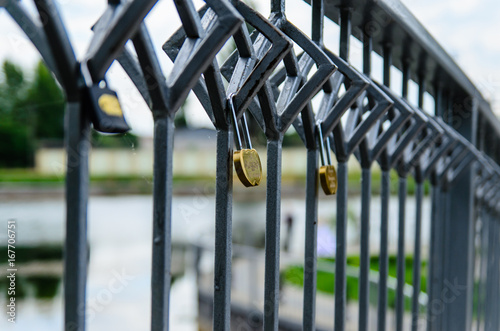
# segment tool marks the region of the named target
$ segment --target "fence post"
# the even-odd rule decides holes
[[[498,330],[499,324],[499,305],[498,301],[499,289],[499,266],[498,261],[499,257],[498,254],[499,244],[498,219],[496,219],[493,211],[489,211],[485,220],[486,228],[487,251],[486,253],[486,275],[485,280],[486,284],[485,289],[486,289],[485,302],[485,309],[484,330]]]
[[[446,193],[448,211],[444,220],[444,238],[443,257],[444,265],[441,291],[438,295],[438,299],[442,301],[444,309],[443,314],[443,330],[466,331],[471,330],[472,321],[474,283],[474,189],[473,178],[475,166],[471,165],[452,183]],[[451,106],[452,116],[448,120],[455,129],[468,140],[475,144],[477,121],[477,102],[474,98],[471,109],[464,108],[467,98],[453,98]]]
[[[86,290],[88,259],[87,226],[87,210],[89,183],[89,167],[88,160],[90,148],[90,123],[88,117],[84,115],[84,111],[80,103],[68,102],[66,113],[66,139],[67,161],[66,186],[66,233],[64,263],[64,288],[65,310],[65,321],[64,330],[85,330]]]

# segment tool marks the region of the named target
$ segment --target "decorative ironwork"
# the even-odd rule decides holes
[[[232,168],[233,136],[228,98],[234,100],[235,126],[249,111],[267,137],[267,170],[264,331],[278,330],[280,244],[281,160],[283,135],[292,125],[302,139],[307,150],[306,213],[303,330],[315,330],[316,259],[319,156],[324,146],[331,146],[338,162],[337,217],[337,243],[335,273],[335,331],[346,330],[347,163],[353,154],[362,167],[360,274],[358,328],[363,331],[368,329],[368,305],[371,169],[376,161],[382,170],[378,330],[386,330],[388,262],[388,221],[391,169],[396,170],[399,177],[399,204],[396,312],[396,330],[402,330],[404,317],[405,251],[407,178],[411,174],[416,180],[416,219],[413,275],[412,331],[418,328],[421,263],[422,207],[425,181],[429,181],[432,188],[432,204],[427,319],[427,330],[471,330],[473,297],[478,298],[477,319],[479,329],[495,330],[499,328],[500,205],[498,201],[500,177],[498,142],[500,138],[500,123],[472,84],[443,50],[396,0],[355,0],[346,5],[342,0],[310,0],[313,25],[310,38],[285,18],[285,0],[271,0],[271,13],[268,19],[240,0],[205,0],[206,4],[197,11],[191,0],[174,0],[182,25],[162,47],[175,66],[167,78],[162,71],[144,20],[157,1],[134,0],[126,2],[109,0],[107,8],[93,28],[94,35],[83,60],[77,60],[54,0],[33,0],[41,17],[31,17],[20,1],[5,0],[0,3],[29,37],[64,89],[68,102],[68,123],[66,128],[68,159],[66,192],[67,214],[65,273],[65,330],[85,330],[85,294],[87,267],[86,211],[87,207],[90,115],[85,102],[88,91],[104,80],[111,64],[117,60],[131,79],[152,111],[154,120],[154,189],[152,297],[152,330],[168,330],[170,275],[173,137],[173,117],[192,89],[217,130],[216,226],[213,330],[229,330],[231,313]],[[338,22],[341,31],[339,54],[326,48],[323,41],[324,18]],[[453,302],[439,301],[446,282],[451,279],[467,285],[467,293]],[[349,41],[352,35],[364,44],[363,74],[349,63]],[[372,51],[381,54],[384,60],[383,85],[370,77]],[[390,69],[394,66],[403,71],[403,90],[401,95],[391,89]],[[411,78],[417,79],[419,86],[418,107],[408,102],[408,85]],[[237,49],[219,64],[216,56],[230,37]],[[422,111],[425,92],[430,92],[436,102],[435,116]],[[361,27],[370,22],[378,24],[383,33],[372,35]],[[482,225],[480,247],[476,249],[473,236],[476,223]],[[475,249],[482,253],[478,271],[472,254]],[[478,293],[473,292],[474,272],[480,275]],[[455,103],[468,104],[465,115],[454,107]],[[317,97],[322,98],[316,110],[311,101]],[[434,302],[444,305],[443,311],[435,311]],[[136,53],[123,47],[130,40]]]

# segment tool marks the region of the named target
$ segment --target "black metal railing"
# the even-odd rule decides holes
[[[278,330],[279,302],[282,145],[284,135],[292,125],[302,139],[307,152],[305,250],[302,330],[314,330],[317,264],[318,173],[321,145],[330,146],[337,159],[335,294],[334,330],[346,330],[346,267],[347,251],[348,161],[354,157],[362,167],[358,330],[368,330],[370,254],[370,216],[372,168],[377,163],[381,170],[381,212],[377,331],[387,330],[388,229],[391,171],[397,171],[399,208],[397,257],[396,330],[403,330],[406,232],[414,231],[413,295],[411,329],[417,331],[422,315],[419,305],[422,252],[422,218],[430,218],[431,230],[426,318],[426,330],[480,330],[500,330],[500,205],[498,201],[500,178],[500,123],[493,114],[489,105],[461,70],[398,0],[309,0],[313,25],[309,37],[286,19],[284,0],[272,0],[269,19],[240,0],[206,0],[205,6],[197,10],[191,0],[174,0],[182,26],[162,47],[175,65],[168,77],[163,73],[149,34],[143,20],[157,1],[135,0],[129,1],[109,0],[107,9],[93,28],[94,36],[83,59],[77,60],[55,3],[51,0],[34,0],[40,17],[33,17],[17,0],[5,0],[0,3],[29,37],[64,89],[68,103],[67,109],[66,146],[68,154],[66,188],[67,220],[64,267],[65,330],[84,330],[87,263],[87,207],[89,176],[88,161],[91,120],[88,108],[88,89],[103,82],[112,62],[117,59],[150,107],[154,118],[154,190],[151,330],[168,330],[171,250],[172,176],[174,116],[192,89],[217,130],[217,155],[213,316],[213,330],[229,330],[231,314],[233,127],[228,98],[233,95],[236,124],[249,112],[267,137],[265,281],[263,315],[263,330]],[[407,176],[415,178],[416,229],[406,229]],[[340,49],[326,49],[324,23],[328,18],[340,26]],[[363,43],[363,66],[358,70],[349,63],[350,43],[353,36]],[[373,52],[383,57],[383,82],[377,82],[371,77]],[[424,185],[431,183],[432,215],[423,215]],[[216,56],[230,37],[237,49],[219,63]],[[395,67],[402,72],[402,92],[391,89],[391,72]],[[428,92],[435,101],[434,114],[424,113],[424,97]],[[419,85],[418,101],[409,100],[408,87],[411,81]],[[131,39],[135,52],[123,47]],[[318,108],[313,105],[312,98],[321,98]]]

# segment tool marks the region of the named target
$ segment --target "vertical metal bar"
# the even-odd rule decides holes
[[[418,100],[418,104],[419,108],[423,109],[424,107],[424,98],[426,90],[426,86],[425,77],[424,75],[421,75],[419,79],[419,83]]]
[[[406,99],[408,98],[408,91],[410,76],[410,60],[406,58],[403,58],[402,78],[402,97]]]
[[[492,225],[494,232],[492,246],[491,250],[493,251],[492,276],[492,286],[491,291],[493,295],[491,299],[487,303],[491,304],[493,320],[492,330],[499,330],[500,325],[499,324],[499,301],[498,299],[500,294],[499,291],[499,253],[499,242],[500,238],[499,233],[499,225],[497,219],[492,219]]]
[[[271,0],[271,12],[273,13],[284,14],[285,12],[285,0]]]
[[[305,240],[304,273],[303,325],[303,331],[315,331],[315,326],[316,287],[317,265],[317,222],[318,200],[318,155],[319,153],[317,149],[307,149],[307,156],[306,195],[306,209]]]
[[[447,217],[443,219],[446,224],[444,256],[445,267],[443,280],[446,289],[455,289],[453,300],[449,300],[443,296],[445,307],[443,318],[443,327],[455,331],[467,331],[471,329],[473,316],[474,272],[475,267],[474,262],[474,194],[475,190],[474,179],[476,175],[476,169],[475,165],[469,165],[458,178],[453,181],[452,186],[447,193]],[[453,116],[463,116],[457,112],[453,104],[464,100],[449,97],[447,104],[449,116],[449,121],[453,123],[458,132],[475,146],[477,123],[477,115],[478,107],[477,100],[473,100],[469,118],[457,122],[453,120]]]
[[[444,104],[443,99],[443,90],[441,84],[437,83],[435,89],[436,87],[435,102],[435,115],[440,117],[443,118],[444,109],[443,104]]]
[[[348,171],[347,162],[338,162],[338,172],[337,207],[336,240],[335,277],[335,284],[334,288],[335,294],[334,330],[338,331],[345,331],[346,289],[346,265],[347,261],[346,252],[347,220],[347,191]],[[350,44],[350,39],[352,26],[351,21],[352,13],[350,7],[340,7],[340,35],[339,56],[347,62],[349,58]]]
[[[431,219],[430,240],[429,245],[430,249],[429,254],[429,271],[427,283],[428,300],[427,323],[427,331],[438,331],[434,308],[434,304],[438,302],[437,297],[437,292],[438,285],[436,282],[436,270],[440,262],[438,255],[438,232],[437,234],[438,227],[438,223],[440,220],[439,214],[440,192],[439,187],[433,185],[431,192]]]
[[[433,186],[432,193],[432,205],[431,228],[430,244],[429,275],[428,280],[429,292],[428,315],[428,331],[437,331],[442,330],[442,317],[444,310],[444,302],[440,296],[442,287],[443,277],[443,244],[444,234],[443,236],[444,226],[443,221],[446,216],[446,194],[437,186]]]
[[[499,306],[498,302],[499,288],[499,262],[498,264],[499,254],[498,249],[500,248],[498,243],[499,241],[498,220],[496,219],[490,214],[488,228],[488,267],[487,280],[486,303],[486,307],[485,330],[498,330],[499,325]]]
[[[323,40],[324,18],[324,0],[311,0],[312,16],[312,30],[311,39],[318,44],[321,45]]]
[[[440,284],[442,272],[442,268],[441,251],[443,238],[440,231],[444,217],[443,211],[444,209],[442,194],[443,195],[439,186],[433,183],[432,190],[431,230],[430,239],[429,268],[429,274],[427,283],[429,296],[427,319],[427,327],[428,331],[437,331],[441,330],[441,317],[444,308],[443,304],[440,300],[439,295],[441,287]],[[442,89],[441,84],[436,83],[435,104],[435,115],[441,117],[443,112],[442,109]],[[420,87],[419,94],[419,98],[423,98],[422,87]]]
[[[347,243],[346,239],[347,235],[347,192],[348,170],[347,162],[338,162],[338,179],[337,202],[336,240],[335,276],[335,311],[334,330],[339,331],[345,331],[346,289],[346,248]]]
[[[479,275],[480,277],[481,267],[481,257],[479,256],[480,252],[480,237],[481,233],[478,228],[480,221],[479,222],[480,216],[480,203],[475,198],[473,215],[474,231],[473,262],[474,274],[473,305],[473,316],[475,316],[475,320],[471,324],[471,328],[476,325],[476,320],[480,319],[479,307],[480,305],[480,279],[476,276]]]
[[[500,225],[497,218],[494,221],[495,230],[494,251],[495,256],[494,263],[494,285],[495,287],[493,293],[496,298],[493,302],[492,308],[493,308],[495,320],[494,323],[493,330],[500,330],[500,303],[498,298],[500,298]]]
[[[478,304],[477,315],[477,319],[476,330],[481,330],[481,326],[485,319],[484,313],[486,306],[485,302],[486,290],[487,264],[488,238],[488,225],[486,207],[485,209],[481,202],[476,207],[481,211],[479,212],[481,221],[480,238],[481,243],[480,244],[479,253],[480,257],[479,274],[478,298],[477,299]]]
[[[388,216],[389,206],[390,184],[390,172],[386,169],[382,169],[381,186],[381,214],[380,237],[379,271],[379,280],[378,303],[378,317],[377,330],[382,331],[386,330],[387,291],[388,267]]]
[[[373,48],[373,44],[372,37],[364,32],[363,37],[363,73],[369,77],[371,74],[371,56]]]
[[[441,274],[439,275],[440,291],[438,292],[440,296],[439,299],[442,303],[443,311],[440,315],[441,324],[440,325],[441,329],[447,330],[448,322],[446,318],[447,309],[448,309],[447,303],[444,299],[443,292],[445,289],[445,281],[448,280],[446,275],[447,271],[451,266],[450,261],[447,257],[449,253],[449,245],[451,240],[450,236],[452,231],[450,222],[448,220],[450,210],[447,198],[446,198],[449,193],[449,187],[443,187],[441,193],[442,191],[442,202],[441,207],[443,210],[443,216],[440,222],[441,243],[440,248],[441,248],[440,255],[441,261],[440,266],[441,270]]]
[[[217,165],[216,188],[215,250],[214,273],[214,300],[213,323],[214,330],[229,331],[230,327],[231,291],[232,242],[232,201],[233,179],[232,137],[233,133],[231,131],[218,129],[217,132]]]
[[[436,297],[436,287],[434,284],[434,277],[436,265],[439,261],[436,254],[437,237],[436,228],[437,220],[439,220],[439,200],[440,191],[438,187],[432,184],[431,193],[431,218],[430,229],[429,252],[428,270],[427,291],[428,295],[427,320],[427,331],[434,331],[438,329],[435,326],[434,312],[432,307]]]
[[[414,250],[413,273],[413,285],[412,308],[411,331],[418,331],[420,310],[419,303],[419,298],[421,290],[421,251],[422,229],[422,214],[424,191],[424,181],[416,181],[416,208],[415,231]],[[425,77],[422,73],[419,77],[418,104],[419,108],[423,109],[424,105],[424,97],[426,88]],[[427,287],[426,292],[429,293],[429,282],[427,282]],[[429,266],[431,261],[429,256],[428,264]]]
[[[352,15],[351,8],[347,7],[340,7],[340,39],[339,52],[339,56],[347,62],[349,58],[350,44],[351,29],[352,29],[351,19]]]
[[[418,331],[419,313],[420,308],[419,305],[419,297],[421,289],[421,242],[422,220],[422,213],[424,190],[423,182],[416,182],[416,208],[415,231],[414,251],[413,270],[413,285],[412,308],[412,316],[411,331]]]
[[[449,238],[446,231],[447,229],[445,221],[449,216],[449,207],[447,199],[447,192],[442,188],[440,192],[440,216],[437,221],[437,246],[438,248],[436,253],[439,261],[436,270],[437,272],[435,281],[437,284],[437,288],[436,292],[438,305],[435,314],[436,312],[437,325],[439,326],[439,330],[445,329],[445,320],[444,316],[446,308],[442,295],[444,287],[445,273],[446,267],[449,266],[449,261],[445,261],[445,251],[447,244],[446,242]]]
[[[370,260],[370,214],[371,192],[371,172],[370,168],[362,168],[362,175],[361,202],[361,230],[360,265],[359,290],[359,315],[358,317],[359,331],[368,331],[369,307],[369,282]],[[373,48],[372,36],[364,32],[363,37],[363,73],[369,77],[371,76],[371,56]]]
[[[485,313],[484,330],[493,330],[493,325],[494,313],[492,308],[491,303],[493,299],[492,286],[492,274],[494,255],[494,247],[493,242],[494,238],[493,223],[489,214],[490,213],[484,213],[486,217],[485,218],[486,230],[487,246],[486,259],[487,263],[486,270],[486,286],[485,309]]]
[[[391,81],[391,77],[392,55],[392,46],[388,43],[387,43],[383,45],[383,84],[388,87],[390,87]]]
[[[88,259],[87,234],[87,212],[89,177],[88,158],[90,146],[90,123],[79,102],[68,102],[66,112],[67,116],[66,129],[67,170],[66,177],[66,231],[64,265],[64,271],[65,330],[85,330],[86,284]]]
[[[403,331],[404,313],[404,296],[405,274],[405,213],[407,189],[407,181],[406,177],[399,177],[399,192],[398,190],[399,209],[398,242],[397,261],[397,278],[396,301],[396,331]]]
[[[361,236],[360,259],[359,293],[359,331],[368,331],[369,300],[369,281],[370,259],[370,211],[371,189],[371,172],[370,168],[362,168],[361,207]]]
[[[152,265],[152,306],[151,329],[154,331],[163,331],[169,329],[169,297],[171,277],[171,225],[172,203],[172,170],[174,127],[174,120],[169,116],[155,118],[154,131],[154,162],[153,177],[154,181],[153,194],[153,242]]]
[[[264,305],[264,331],[278,331],[279,288],[280,244],[280,212],[281,188],[282,139],[279,140],[268,140],[267,145],[267,185],[266,208],[266,223],[265,246],[265,282]]]

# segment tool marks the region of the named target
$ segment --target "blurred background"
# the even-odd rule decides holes
[[[66,159],[64,148],[64,120],[65,96],[29,41],[6,13],[0,9],[0,195],[0,222],[5,227],[0,232],[0,306],[6,304],[7,220],[17,220],[16,258],[18,263],[18,318],[15,326],[0,318],[0,330],[61,330],[63,322],[62,281],[62,263],[65,226],[64,186]],[[107,78],[109,85],[117,92],[132,132],[122,135],[103,135],[93,131],[90,163],[91,183],[88,218],[90,259],[89,263],[87,320],[88,330],[116,329],[123,330],[145,330],[149,328],[152,224],[152,118],[148,108],[121,68],[114,63]],[[210,330],[210,295],[212,284],[215,202],[215,132],[197,99],[191,95],[177,115],[174,158],[173,241],[173,283],[171,295],[172,330]],[[493,0],[404,0],[403,2],[456,61],[491,103],[495,112],[500,114],[500,68],[497,64],[500,53],[500,22],[497,18],[500,2]],[[285,136],[283,158],[282,242],[281,275],[282,291],[280,315],[292,319],[301,316],[305,206],[305,150],[300,139],[292,129]],[[235,178],[233,214],[234,253],[233,268],[233,302],[262,309],[264,272],[265,182],[259,187],[247,189]],[[333,327],[333,262],[335,258],[335,199],[323,196],[319,204],[318,251],[318,324],[327,328]],[[84,54],[92,33],[90,29],[107,6],[104,0],[57,0],[79,57]],[[360,167],[352,158],[349,174],[349,265],[347,290],[349,300],[357,300],[357,288],[360,203]],[[172,1],[164,0],[158,3],[146,20],[164,70],[167,74],[173,65],[160,47],[180,25]],[[372,270],[378,269],[379,175],[376,170],[373,175],[372,232]],[[287,17],[306,33],[310,34],[309,6],[300,0],[289,0],[287,4]],[[397,215],[390,215],[390,276],[395,277],[395,253],[397,238]],[[254,122],[250,121],[252,140],[265,164],[265,138]],[[327,45],[338,45],[339,28],[331,22],[326,22]],[[352,65],[361,68],[362,44],[353,40],[351,52]],[[269,0],[247,1],[262,13],[269,13]],[[382,61],[374,55],[374,80],[382,81]],[[429,219],[423,219],[423,243],[429,240]],[[423,108],[433,113],[433,99],[428,95]],[[401,73],[393,75],[393,87],[396,91],[401,83]],[[415,215],[413,197],[408,197],[408,215]],[[406,241],[408,253],[413,250],[413,238],[410,230]],[[235,48],[231,40],[222,51],[224,57]],[[394,305],[394,292],[389,284],[389,306]],[[426,196],[423,214],[429,215],[429,200]],[[416,100],[417,89],[414,85],[410,90],[410,98]],[[32,1],[23,1],[26,5],[35,13]],[[425,253],[422,287],[425,292]],[[352,312],[352,323],[356,323],[356,313]],[[407,261],[408,270],[412,265],[411,256]],[[397,214],[396,204],[389,211]],[[203,1],[195,1],[198,8]]]

